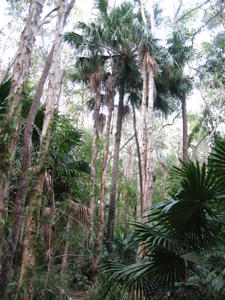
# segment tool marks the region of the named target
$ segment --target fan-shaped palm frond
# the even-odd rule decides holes
[[[160,291],[158,290],[167,288],[174,287],[176,282],[183,282],[185,279],[186,270],[191,268],[191,263],[186,261],[181,257],[174,252],[167,249],[161,247],[157,247],[152,253],[150,259],[147,261],[142,261],[131,265],[125,266],[117,262],[109,261],[102,269],[103,273],[107,272],[111,274],[110,280],[121,284],[130,290],[130,292],[135,293],[141,295],[140,289],[144,295],[148,299]]]
[[[214,145],[209,159],[209,163],[210,167],[213,171],[216,177],[216,179],[222,188],[223,185],[224,187],[225,181],[225,141],[223,140],[217,140]]]

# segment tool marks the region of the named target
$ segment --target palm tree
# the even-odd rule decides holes
[[[106,93],[105,97],[107,102],[108,102],[108,115],[106,125],[105,137],[105,141],[103,157],[102,167],[101,186],[99,203],[99,210],[98,231],[97,240],[98,256],[96,260],[96,265],[98,265],[102,254],[103,246],[104,231],[105,211],[105,193],[107,181],[107,168],[108,164],[109,144],[110,133],[112,114],[114,105],[115,87],[115,80],[113,75],[110,75],[106,82]]]
[[[188,162],[188,129],[187,114],[186,99],[192,88],[192,78],[187,75],[184,75],[184,68],[185,64],[189,61],[192,54],[192,47],[185,45],[187,39],[186,38],[183,32],[177,30],[173,32],[172,38],[168,40],[169,48],[168,50],[172,57],[174,61],[174,65],[171,71],[171,79],[169,88],[172,95],[180,100],[181,104],[182,115],[183,127],[183,161]]]
[[[101,128],[101,122],[100,124],[101,117],[100,110],[102,103],[102,86],[104,78],[104,60],[98,58],[90,57],[80,57],[77,61],[75,66],[76,72],[73,76],[73,78],[88,84],[91,92],[94,93],[94,98],[93,103],[88,104],[92,106],[91,108],[93,111],[94,131],[93,136],[92,151],[91,174],[91,179],[90,177],[91,184],[90,203],[90,207],[92,219],[90,230],[90,237],[89,244],[90,248],[93,248],[94,242],[94,220],[96,201],[95,188],[96,190],[96,165],[98,153],[98,148],[99,132]]]
[[[135,59],[135,45],[131,38],[132,34],[130,30],[129,25],[131,26],[133,21],[133,12],[131,4],[125,3],[109,12],[108,5],[108,1],[96,1],[100,12],[99,18],[94,22],[88,25],[81,23],[79,27],[84,32],[81,36],[75,33],[68,34],[67,39],[73,39],[77,46],[82,50],[86,49],[86,51],[91,56],[95,55],[104,60],[111,74],[113,69],[115,84],[115,88],[117,88],[119,95],[119,99],[117,115],[116,131],[115,136],[114,155],[111,186],[108,222],[107,244],[111,244],[114,229],[115,209],[115,203],[117,179],[121,135],[122,129],[122,123],[124,108],[124,99],[128,85],[136,86],[139,75],[135,78],[134,74],[134,70],[139,74]]]

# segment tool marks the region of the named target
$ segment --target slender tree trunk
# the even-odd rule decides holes
[[[94,123],[94,132],[92,148],[92,153],[91,174],[91,197],[90,201],[91,219],[90,234],[89,247],[92,248],[94,244],[94,224],[95,204],[95,194],[96,174],[96,163],[98,154],[98,150],[99,130],[99,116],[101,101],[101,92],[100,85],[97,90],[95,102],[93,115]]]
[[[105,193],[107,182],[107,168],[108,164],[109,146],[110,131],[112,115],[114,103],[115,90],[114,89],[114,81],[113,77],[109,78],[110,82],[108,80],[108,85],[110,85],[108,93],[106,96],[108,96],[108,114],[106,126],[105,137],[105,141],[103,157],[102,168],[101,186],[100,197],[99,213],[98,230],[97,241],[98,245],[97,250],[98,256],[96,261],[96,265],[98,265],[102,254],[103,248],[104,227],[105,211]]]
[[[141,155],[139,142],[138,137],[136,121],[136,114],[134,105],[132,106],[133,110],[133,125],[135,137],[136,147],[137,151],[138,163],[139,177],[140,195],[140,199],[141,213],[141,217],[142,219],[143,211],[143,177],[141,161]]]
[[[28,171],[31,166],[32,144],[32,138],[34,121],[38,110],[40,106],[40,101],[42,96],[45,83],[48,76],[50,67],[52,63],[54,48],[54,43],[47,57],[36,91],[26,122],[26,125],[24,130],[23,141],[22,159],[21,168],[21,173],[18,184],[13,213],[13,224],[12,229],[8,232],[7,243],[4,248],[3,255],[3,259],[2,270],[0,280],[0,289],[4,294],[9,280],[13,262],[14,257],[18,242],[20,231],[22,226],[23,215],[25,202],[28,189]],[[72,0],[69,5],[65,16],[63,26],[65,26],[67,18],[76,0]],[[59,95],[56,96],[58,101],[60,97],[61,86],[59,90]],[[62,83],[62,75],[60,78],[60,86]]]
[[[188,130],[187,113],[186,102],[186,98],[182,100],[182,114],[183,130],[183,161],[186,162],[188,161]]]
[[[20,127],[20,123],[23,94],[26,80],[28,76],[35,39],[38,27],[38,22],[45,0],[32,0],[30,3],[29,12],[26,25],[21,35],[19,47],[13,70],[12,80],[10,92],[8,109],[0,134],[0,153],[1,157],[0,172],[0,236],[3,237],[3,222],[7,216],[8,200],[9,189],[12,165],[14,160],[17,147],[17,143]]]
[[[51,124],[53,120],[54,108],[57,102],[56,93],[59,89],[58,85],[60,81],[58,69],[60,69],[62,46],[62,42],[64,22],[67,6],[67,1],[62,0],[60,8],[58,11],[58,17],[56,31],[56,36],[54,44],[54,49],[52,63],[49,73],[49,81],[46,102],[46,107],[40,143],[40,155],[38,168],[40,171],[37,183],[30,199],[30,206],[25,235],[25,239],[22,262],[20,278],[20,284],[22,283],[22,279],[25,279],[28,289],[28,293],[24,295],[24,299],[33,299],[33,290],[32,277],[29,271],[34,269],[36,262],[35,244],[41,206],[43,189],[43,185],[45,174],[45,163],[47,158],[51,135]]]
[[[141,110],[142,130],[142,142],[141,149],[142,167],[141,165],[142,173],[142,184],[141,211],[141,215],[143,218],[144,202],[144,194],[146,182],[146,171],[147,151],[147,134],[146,115],[147,105],[146,101],[147,97],[147,90],[148,90],[147,86],[148,76],[146,68],[144,66],[143,71],[143,83],[142,102]]]
[[[142,216],[145,217],[147,213],[146,210],[147,208],[151,207],[152,203],[153,185],[153,147],[152,143],[153,135],[153,117],[154,95],[154,75],[153,64],[157,65],[156,64],[150,54],[147,51],[142,62],[143,66],[143,87],[142,110],[142,159],[143,163],[142,167],[143,181],[143,210],[144,212]],[[151,24],[151,33],[154,34],[155,27],[154,14],[154,10],[153,8],[154,4],[154,0],[152,0],[147,2],[147,7],[150,14]],[[142,17],[145,24],[147,27],[147,23],[144,10],[144,5],[142,0],[141,5]],[[146,102],[147,94],[148,96],[148,107]]]
[[[119,102],[117,116],[116,130],[115,137],[114,151],[113,166],[112,170],[111,187],[109,202],[109,212],[108,216],[107,235],[107,239],[106,244],[107,250],[108,252],[112,252],[112,245],[114,230],[115,217],[116,203],[115,204],[117,185],[117,179],[119,163],[119,159],[120,145],[122,129],[123,109],[124,93],[125,93],[124,89],[124,85],[123,84],[120,88]]]
[[[60,272],[62,280],[65,280],[66,278],[66,273],[68,261],[68,251],[69,249],[68,236],[71,229],[72,223],[72,219],[70,215],[69,214],[66,227],[65,240],[65,244],[63,254],[61,266],[61,272]]]
[[[4,247],[2,263],[2,270],[0,280],[0,290],[3,291],[7,286],[13,263],[13,260],[17,246],[20,232],[22,226],[23,218],[24,207],[29,184],[28,181],[28,170],[31,166],[32,146],[32,137],[34,121],[38,110],[43,92],[44,85],[46,81],[52,61],[54,46],[53,46],[48,56],[40,79],[35,94],[27,119],[23,137],[22,159],[21,166],[21,174],[18,182],[18,186],[14,206],[12,217],[13,223],[11,228],[8,233],[7,242],[6,246]]]
[[[151,66],[149,66],[148,87],[148,98],[147,123],[146,121],[147,129],[147,147],[146,168],[146,179],[144,193],[144,206],[143,208],[145,212],[144,214],[146,215],[146,209],[150,208],[152,205],[153,183],[153,177],[154,173],[153,168],[153,116],[154,94],[154,77],[153,70]]]

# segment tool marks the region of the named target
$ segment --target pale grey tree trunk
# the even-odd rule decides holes
[[[136,120],[136,114],[134,105],[132,106],[133,110],[133,125],[135,137],[136,147],[138,162],[138,169],[139,181],[140,199],[140,208],[141,218],[143,214],[143,174],[142,170],[141,155],[140,146],[138,136]]]
[[[149,53],[146,53],[143,63],[143,86],[142,109],[142,163],[143,185],[143,213],[142,217],[144,217],[148,214],[146,209],[150,208],[152,204],[153,184],[153,177],[154,173],[153,164],[153,118],[154,110],[153,112],[154,104],[154,72],[153,68],[154,60]],[[155,27],[153,6],[155,5],[153,0],[146,3],[148,10],[150,14],[151,22],[151,33],[154,34]],[[141,3],[142,17],[146,26],[146,20],[144,12],[144,5],[142,0]],[[148,94],[148,106],[146,100]]]
[[[90,249],[93,248],[94,242],[94,219],[96,203],[95,204],[96,199],[95,198],[96,178],[96,165],[98,153],[98,149],[99,131],[99,117],[101,101],[101,91],[100,82],[97,88],[93,114],[94,124],[94,131],[92,147],[92,152],[91,173],[91,186],[90,205],[91,217],[90,236],[89,245]]]
[[[99,262],[102,254],[103,248],[104,227],[105,211],[105,193],[107,182],[107,169],[108,163],[109,149],[110,131],[112,115],[114,103],[115,89],[114,85],[115,85],[114,79],[112,75],[106,84],[106,88],[108,89],[106,96],[108,97],[108,114],[106,126],[105,137],[105,141],[103,157],[102,168],[101,186],[100,197],[99,211],[98,230],[97,240],[98,246],[98,255],[96,264],[97,266]],[[107,86],[108,83],[108,88]]]
[[[154,173],[153,164],[153,116],[154,94],[154,75],[153,70],[151,66],[149,66],[148,79],[148,98],[147,119],[146,123],[147,127],[147,145],[146,166],[146,178],[144,192],[144,205],[143,209],[145,213],[143,214],[147,214],[146,209],[150,208],[152,206],[153,184],[153,177]]]
[[[116,200],[117,182],[117,178],[119,165],[119,161],[120,145],[122,129],[123,109],[123,105],[124,99],[125,89],[124,85],[121,85],[120,90],[118,109],[117,116],[116,130],[115,137],[114,151],[113,162],[112,174],[111,183],[111,188],[109,200],[109,212],[108,216],[107,233],[107,239],[106,244],[107,250],[108,252],[112,252],[112,244],[114,232],[115,217],[116,205]]]
[[[53,46],[47,58],[41,77],[39,81],[33,101],[28,115],[24,132],[22,145],[23,145],[22,151],[21,174],[19,178],[14,206],[12,214],[12,228],[8,231],[7,242],[3,249],[2,266],[2,270],[0,278],[0,282],[6,287],[9,281],[13,263],[15,253],[18,243],[20,232],[23,228],[23,219],[24,207],[29,184],[28,179],[28,171],[31,166],[32,146],[32,139],[33,127],[36,114],[40,105],[40,101],[42,96],[44,85],[47,78],[52,61],[53,51],[54,47]]]
[[[26,25],[21,35],[20,40],[19,48],[17,52],[17,55],[13,69],[12,80],[9,97],[9,103],[4,122],[0,134],[1,157],[0,172],[0,236],[3,237],[3,223],[7,215],[8,201],[9,189],[12,165],[14,160],[17,147],[17,141],[21,124],[21,115],[22,101],[27,78],[29,72],[35,39],[38,27],[38,22],[45,0],[32,0],[30,3],[29,11]]]
[[[36,185],[32,194],[31,193],[29,212],[25,235],[25,239],[22,262],[20,278],[20,283],[21,285],[23,277],[26,280],[28,288],[28,296],[24,294],[24,299],[32,299],[33,297],[32,275],[28,279],[29,271],[35,267],[36,262],[35,245],[35,241],[38,219],[40,212],[41,202],[43,190],[43,185],[45,174],[45,163],[47,158],[51,135],[51,127],[53,120],[54,109],[57,102],[57,93],[60,89],[58,85],[60,82],[60,70],[62,47],[63,29],[65,24],[64,22],[68,5],[66,0],[62,0],[61,5],[58,11],[58,18],[56,28],[56,33],[52,63],[49,73],[49,79],[46,100],[46,107],[43,124],[40,145],[40,151],[39,164],[37,168],[39,172],[39,174]]]

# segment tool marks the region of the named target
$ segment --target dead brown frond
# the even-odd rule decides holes
[[[123,117],[124,119],[129,117],[131,115],[131,111],[129,105],[124,105],[123,108]]]
[[[104,127],[105,127],[106,117],[103,113],[100,113],[98,117],[99,118],[98,121],[98,129],[101,134],[102,134]]]
[[[71,200],[69,200],[69,209],[71,210],[70,215],[78,221],[82,223],[83,224],[87,224],[89,226],[91,222],[91,213],[89,208],[85,205],[80,204]]]
[[[104,73],[102,67],[99,67],[98,70],[91,74],[90,79],[90,91],[92,92],[96,92],[99,87],[99,84],[100,86],[102,79],[103,81]]]
[[[148,70],[150,66],[153,70],[154,76],[156,77],[158,74],[158,66],[156,62],[152,56],[147,52],[146,52],[143,58],[142,63],[142,68]]]
[[[110,101],[112,101],[113,96],[114,98],[115,92],[115,79],[113,75],[110,75],[106,82],[106,86],[105,101],[106,105],[109,105]]]
[[[44,241],[45,247],[45,252],[46,260],[47,260],[54,254],[55,250],[55,241],[56,237],[55,233],[52,228],[49,224],[43,224],[40,229],[40,234]]]
[[[54,200],[54,191],[53,187],[52,176],[48,173],[46,171],[45,176],[45,184],[47,197],[50,202],[53,202]]]

